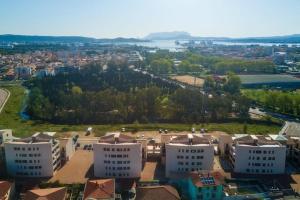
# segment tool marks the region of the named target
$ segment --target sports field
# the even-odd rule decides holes
[[[198,87],[203,87],[204,83],[204,79],[188,75],[179,75],[177,76],[171,76],[170,78],[186,84]]]

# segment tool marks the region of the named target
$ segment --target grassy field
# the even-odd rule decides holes
[[[194,126],[198,131],[201,127],[209,130],[207,131],[216,131],[214,130],[223,131],[231,134],[238,133],[242,133],[244,129],[244,123],[217,123],[201,124],[197,125],[193,124],[125,124],[97,125],[62,125],[30,120],[25,121],[20,118],[19,113],[22,109],[22,105],[25,94],[25,90],[22,86],[18,85],[8,86],[3,85],[2,87],[8,89],[11,93],[10,97],[0,116],[0,129],[13,129],[15,136],[19,137],[23,137],[31,135],[35,132],[40,131],[54,131],[58,132],[79,131],[83,131],[87,129],[87,127],[92,126],[96,136],[104,135],[103,134],[108,131],[119,131],[123,127],[125,127],[127,131],[142,131],[163,129],[167,129],[171,131],[189,131]],[[280,130],[280,126],[272,124],[273,125],[263,124],[247,124],[247,132],[253,134],[259,134],[276,133]]]
[[[272,74],[258,74],[254,75],[239,75],[240,78],[242,82],[242,84],[247,84],[264,83],[299,83],[300,81],[300,79],[290,75]]]

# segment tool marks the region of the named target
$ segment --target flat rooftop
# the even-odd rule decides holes
[[[14,142],[29,143],[34,143],[47,142],[51,142],[54,138],[55,132],[38,132],[36,133],[30,137],[20,139],[16,139],[12,141]]]
[[[234,143],[237,145],[241,145],[258,146],[270,146],[268,145],[275,146],[282,146],[279,142],[274,140],[270,137],[261,135],[235,135],[237,136],[233,137]]]
[[[106,143],[113,144],[130,143],[135,143],[137,142],[135,138],[118,132],[114,133],[108,133],[104,136],[99,138],[99,143]]]
[[[210,140],[202,136],[194,134],[187,134],[185,135],[178,136],[171,138],[170,144],[182,144],[189,145],[206,144],[210,144]]]

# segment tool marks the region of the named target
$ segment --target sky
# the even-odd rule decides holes
[[[0,34],[46,35],[67,35],[86,36],[98,38],[131,37],[141,38],[152,32],[179,31],[186,31],[195,36],[214,36],[237,37],[264,36],[296,34],[300,34],[300,0],[0,0]]]

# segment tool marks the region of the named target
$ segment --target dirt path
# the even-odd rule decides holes
[[[0,113],[1,113],[4,107],[10,96],[10,92],[8,90],[0,88]]]

